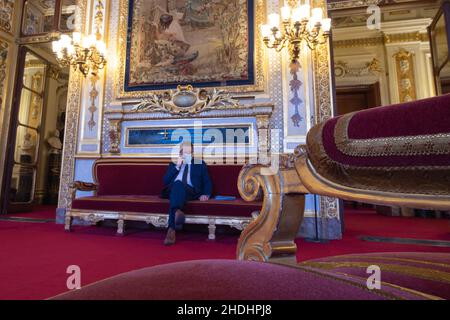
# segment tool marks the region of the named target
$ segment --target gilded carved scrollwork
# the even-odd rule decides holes
[[[302,221],[304,212],[305,196],[295,169],[289,168],[280,168],[277,174],[265,175],[264,172],[270,167],[262,165],[246,165],[242,170],[238,179],[238,187],[242,198],[247,201],[253,201],[263,197],[263,205],[261,210],[241,233],[237,249],[237,258],[243,260],[286,263],[296,263],[296,255],[297,247],[294,241]]]
[[[152,94],[147,98],[143,99],[137,106],[131,110],[135,112],[166,112],[175,115],[182,115],[186,116],[212,110],[240,108],[239,101],[232,98],[229,93],[224,90],[214,89],[210,92],[204,89],[195,89],[190,85],[186,86],[178,86],[177,90],[173,90],[167,91],[161,94]]]

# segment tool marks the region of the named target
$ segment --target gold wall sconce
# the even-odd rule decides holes
[[[268,15],[269,23],[261,26],[263,41],[268,49],[274,49],[279,53],[284,47],[289,47],[290,58],[292,63],[298,63],[301,52],[302,43],[306,43],[310,50],[314,50],[317,46],[326,42],[329,37],[331,28],[331,18],[324,18],[324,14],[322,8],[315,8],[311,9],[310,5],[306,4],[301,4],[301,1],[298,1],[298,5],[293,8],[287,5],[281,8],[281,15],[274,13]],[[280,21],[282,26],[280,29]]]
[[[53,52],[55,53],[58,63],[63,67],[71,66],[75,71],[79,70],[85,77],[89,74],[97,75],[98,70],[103,69],[106,64],[105,54],[106,56],[106,46],[104,42],[97,39],[95,35],[84,36],[84,38],[80,32],[74,32],[71,37],[65,34],[61,35],[60,38],[52,43]]]

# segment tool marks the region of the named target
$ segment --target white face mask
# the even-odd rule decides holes
[[[185,163],[190,164],[192,160],[192,155],[190,154],[187,154],[183,155],[183,156]]]

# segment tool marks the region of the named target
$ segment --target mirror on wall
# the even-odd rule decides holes
[[[62,32],[69,32],[75,29],[76,0],[27,0],[24,4],[22,15],[22,26],[21,30],[22,36],[29,36],[44,35],[50,33],[59,31]]]

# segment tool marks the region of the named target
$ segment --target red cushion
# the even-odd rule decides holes
[[[318,175],[333,183],[357,189],[406,194],[448,196],[450,192],[450,115],[450,94],[437,97],[401,104],[370,109],[344,115],[340,117],[331,119],[313,127],[309,132],[307,138],[308,160]]]
[[[160,195],[163,188],[163,177],[166,172],[168,165],[167,163],[156,163],[128,160],[119,161],[109,160],[104,160],[96,163],[94,170],[99,186],[97,194],[100,196],[107,195]],[[209,165],[208,168],[213,187],[213,194],[239,197],[239,192],[237,186],[237,181],[242,165]]]
[[[156,266],[121,274],[52,298],[54,300],[187,300],[320,300],[329,299],[344,300],[424,299],[423,296],[394,287],[384,287],[380,290],[368,290],[365,283],[366,278],[361,279],[349,278],[345,276],[323,272],[319,270],[313,272],[280,265],[248,261],[224,260],[197,260]]]
[[[405,143],[403,137],[422,139],[420,136],[446,134],[450,134],[450,95],[449,95],[389,106],[370,109],[330,120],[323,125],[322,140],[326,154],[334,161],[342,165],[365,167],[397,167],[420,166],[450,166],[450,153],[445,151],[428,154],[430,147],[427,138],[423,140],[422,152],[412,155],[408,155],[408,147]],[[352,149],[353,155],[342,152],[351,139],[354,143],[379,138],[398,138],[392,142],[385,142],[386,154],[380,153],[363,153],[357,146]],[[395,148],[397,143],[404,148],[395,155],[389,154],[391,148]],[[346,139],[339,144],[340,135],[347,135]],[[349,121],[348,126],[342,125],[342,129],[337,126],[345,121]],[[310,140],[309,144],[318,142]],[[364,148],[371,142],[365,143]],[[314,137],[313,132],[310,137]],[[438,150],[438,146],[433,146]]]
[[[72,208],[84,210],[97,210],[137,212],[142,213],[167,213],[169,209],[169,201],[166,199],[162,199],[157,196],[130,196],[125,195],[121,196],[95,196],[78,198],[73,201]],[[240,198],[233,201],[221,201],[212,199],[206,202],[196,201],[191,201],[187,203],[184,210],[187,215],[234,216],[250,217],[252,212],[261,210],[262,202],[246,202]]]
[[[351,277],[364,278],[368,278],[367,269],[370,266],[375,265],[380,267],[382,287],[397,286],[404,288],[403,290],[414,290],[430,296],[428,298],[435,298],[450,299],[450,253],[408,252],[394,252],[392,253],[381,253],[355,254],[329,257],[303,262],[300,266],[313,268],[315,270],[326,270],[333,273],[340,274],[345,274]]]
[[[139,163],[129,163],[125,162],[102,163],[102,162],[96,164],[94,168],[99,186],[97,194],[100,195],[156,195],[160,194],[163,187],[163,177],[168,166],[163,164]]]

